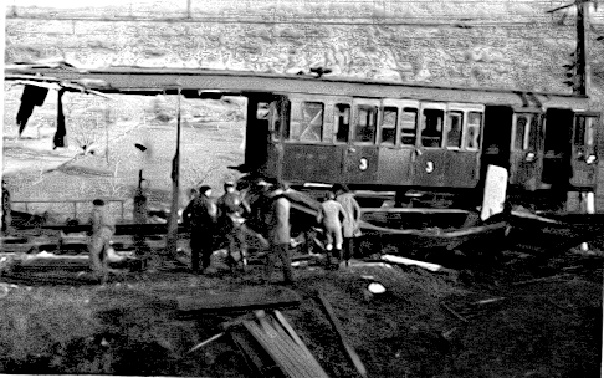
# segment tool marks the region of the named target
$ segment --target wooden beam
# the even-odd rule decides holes
[[[347,356],[350,361],[355,367],[358,373],[365,378],[367,377],[367,372],[362,362],[354,350],[350,345],[347,337],[343,330],[340,322],[335,314],[334,310],[329,303],[321,293],[322,292],[316,291],[316,297],[324,312],[327,316],[329,321],[335,329],[341,344],[344,348]]]

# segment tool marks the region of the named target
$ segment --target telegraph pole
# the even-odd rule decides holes
[[[179,218],[178,214],[179,208],[179,165],[181,122],[181,90],[179,85],[178,90],[177,128],[176,147],[172,168],[172,204],[170,217],[168,221],[167,252],[172,257],[176,256],[176,243],[178,234],[179,222],[178,223]]]
[[[589,30],[589,6],[590,0],[575,0],[574,3],[561,6],[557,8],[547,11],[547,13],[551,13],[577,5],[577,45],[575,53],[574,75],[569,70],[569,77],[576,76],[573,85],[573,93],[578,95],[589,96],[590,90],[590,73],[588,56],[589,46],[589,39],[587,35]],[[597,5],[597,0],[593,0],[596,7]],[[573,66],[564,66],[570,68]]]
[[[588,56],[588,47],[589,39],[586,35],[589,29],[589,2],[580,0],[577,3],[577,72],[578,76],[577,95],[589,96],[589,88],[590,78]]]

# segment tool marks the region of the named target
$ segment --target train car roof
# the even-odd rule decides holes
[[[439,86],[422,84],[326,76],[318,77],[314,76],[243,71],[226,71],[206,69],[131,67],[120,67],[116,66],[90,69],[79,69],[68,66],[15,65],[5,67],[5,80],[22,80],[26,77],[32,80],[71,81],[86,85],[88,89],[109,93],[138,94],[136,95],[170,94],[178,88],[184,91],[198,92],[198,96],[190,93],[186,97],[211,97],[213,93],[219,95],[291,94],[312,94],[328,96],[384,98],[401,98],[441,102],[457,102],[508,105],[523,108],[536,108],[559,107],[578,109],[588,109],[588,97],[562,93],[550,93],[490,88]]]

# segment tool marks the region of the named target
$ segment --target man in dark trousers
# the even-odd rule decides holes
[[[285,194],[287,187],[286,183],[278,182],[272,194],[272,203],[267,218],[269,242],[271,247],[267,257],[266,271],[265,273],[267,282],[271,282],[271,278],[275,263],[277,258],[281,260],[285,284],[293,284],[293,274],[289,252],[289,248],[291,244],[290,211],[290,202],[288,198]]]
[[[107,255],[111,239],[114,233],[114,226],[106,212],[104,205],[104,201],[100,199],[95,199],[93,202],[93,207],[91,220],[92,222],[92,227],[91,238],[89,248],[89,261],[91,270],[97,274],[101,275],[103,284],[107,281],[108,267],[108,259]]]
[[[235,189],[235,184],[232,182],[226,182],[224,186],[226,192],[217,200],[218,221],[222,236],[226,237],[228,244],[228,260],[229,265],[234,265],[234,259],[233,254],[238,246],[241,256],[241,261],[245,264],[246,245],[244,231],[242,230],[244,221],[243,216],[251,211],[249,206]]]
[[[210,198],[211,194],[211,188],[206,185],[202,185],[199,190],[199,194],[192,202],[190,209],[189,225],[190,237],[191,259],[191,267],[193,272],[200,273],[200,259],[203,258],[203,264],[204,272],[210,265],[210,259],[213,252],[213,241],[215,229],[216,206]]]

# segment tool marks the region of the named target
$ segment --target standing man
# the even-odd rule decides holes
[[[4,179],[2,179],[2,221],[1,230],[6,234],[10,234],[11,230],[12,223],[11,208],[11,202],[10,193],[7,187],[6,188],[6,183]]]
[[[353,194],[349,192],[347,186],[343,184],[334,185],[334,191],[337,197],[336,198],[337,202],[341,204],[344,210],[344,221],[342,222],[343,230],[343,237],[344,257],[345,265],[348,266],[350,259],[354,257],[354,237],[358,230],[358,226],[360,218],[360,207]]]
[[[281,260],[285,285],[293,284],[293,274],[289,252],[289,247],[291,243],[290,224],[290,203],[285,193],[287,186],[282,182],[276,184],[276,187],[272,194],[272,201],[267,220],[269,241],[271,247],[267,257],[266,272],[266,278],[267,282],[271,282],[271,277],[277,257]]]
[[[92,226],[91,241],[89,247],[89,261],[91,269],[97,274],[101,275],[103,284],[107,282],[108,268],[108,260],[107,255],[111,239],[114,233],[114,226],[113,224],[107,215],[104,206],[104,201],[100,199],[95,199],[93,202],[93,207],[91,220]]]
[[[342,222],[345,217],[344,207],[335,200],[335,194],[331,192],[327,196],[326,200],[322,204],[317,219],[318,223],[323,226],[326,234],[327,244],[326,249],[327,253],[326,260],[328,269],[337,268],[338,266],[338,260],[342,258],[341,254],[343,242],[342,231]],[[336,261],[335,265],[331,260],[334,241],[336,245],[336,250],[335,255]]]
[[[251,210],[248,204],[242,199],[240,194],[236,192],[234,182],[227,182],[224,184],[225,192],[219,199],[217,203],[218,219],[222,235],[226,236],[229,245],[228,248],[229,260],[234,263],[233,253],[238,245],[241,255],[241,259],[245,265],[245,257],[246,249],[245,236],[242,228],[244,221],[243,214],[249,214]]]
[[[197,190],[193,188],[192,188],[189,193],[189,202],[188,204],[183,211],[182,218],[183,216],[183,223],[186,227],[190,227],[190,223],[191,211],[196,198],[197,198]]]
[[[215,227],[216,207],[210,198],[211,194],[211,188],[207,185],[202,185],[199,190],[199,194],[192,202],[190,206],[189,226],[190,236],[191,260],[191,267],[193,272],[200,273],[200,258],[202,258],[204,271],[210,266],[210,259],[213,252],[213,242]]]

